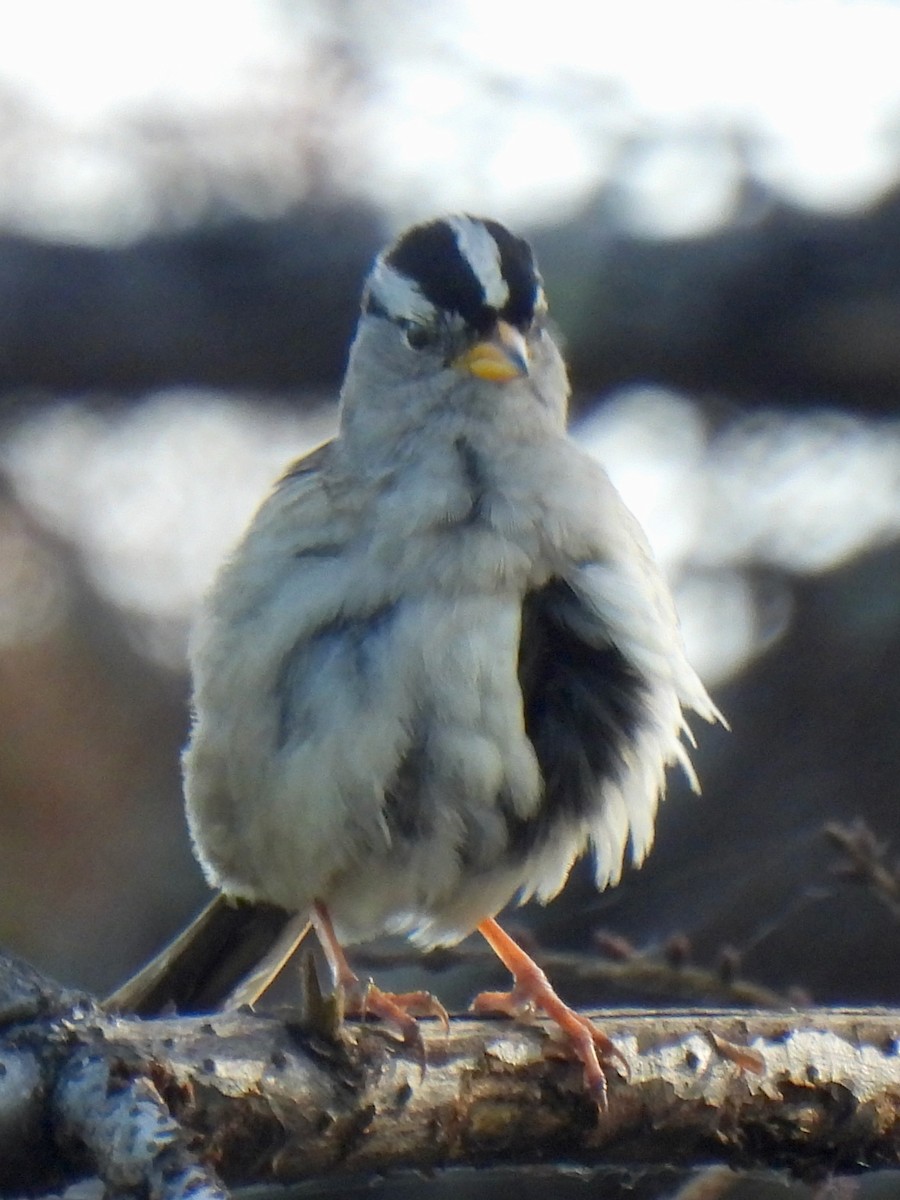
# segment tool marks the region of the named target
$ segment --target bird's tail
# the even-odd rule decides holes
[[[107,1011],[122,1011],[148,1017],[172,1010],[182,1014],[211,1012],[253,1001],[266,989],[304,937],[310,925],[306,916],[295,916],[275,905],[231,899],[220,892],[172,942],[102,1002]]]

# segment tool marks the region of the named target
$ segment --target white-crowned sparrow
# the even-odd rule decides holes
[[[370,274],[344,383],[339,434],[286,471],[218,575],[197,623],[191,651],[195,720],[184,760],[187,814],[195,849],[209,882],[223,894],[309,916],[350,997],[414,1037],[413,1013],[440,1011],[423,993],[398,998],[358,984],[339,947],[388,931],[407,933],[423,947],[454,943],[478,928],[514,976],[514,990],[478,1004],[513,1012],[537,1006],[561,1024],[598,1095],[606,1087],[599,1059],[616,1053],[599,1031],[560,1002],[542,974],[493,919],[510,900],[554,897],[580,854],[593,850],[598,887],[618,881],[626,851],[639,863],[650,847],[667,765],[677,761],[693,776],[682,741],[685,708],[713,721],[719,714],[684,655],[673,603],[641,530],[602,470],[566,433],[568,377],[548,323],[542,283],[529,246],[494,221],[454,215],[410,228],[378,258]]]

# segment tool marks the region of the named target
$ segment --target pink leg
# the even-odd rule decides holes
[[[434,996],[425,991],[397,994],[384,992],[371,981],[362,982],[350,966],[335,933],[327,908],[320,902],[315,902],[311,915],[312,923],[327,960],[336,986],[343,990],[347,1014],[364,1019],[370,1014],[379,1018],[399,1033],[407,1045],[422,1048],[422,1036],[415,1017],[434,1016],[440,1020],[445,1030],[449,1030],[449,1019],[446,1010]]]
[[[602,1063],[618,1062],[628,1071],[628,1062],[607,1036],[587,1018],[577,1013],[563,1002],[552,988],[544,972],[500,926],[492,917],[479,923],[478,929],[513,977],[513,991],[505,993],[482,993],[474,999],[470,1009],[476,1012],[500,1012],[518,1018],[530,1016],[536,1009],[541,1011],[559,1026],[584,1070],[585,1083],[596,1098],[601,1108],[607,1108],[607,1082]]]

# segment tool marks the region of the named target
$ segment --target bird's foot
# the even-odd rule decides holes
[[[513,975],[515,987],[509,992],[483,992],[473,1000],[470,1010],[477,1013],[498,1012],[516,1019],[533,1020],[538,1011],[550,1018],[561,1030],[569,1050],[582,1065],[586,1087],[595,1098],[600,1108],[606,1110],[608,1103],[608,1086],[604,1066],[613,1065],[628,1078],[630,1072],[627,1060],[610,1039],[588,1018],[576,1012],[562,1001],[550,984],[544,972],[492,918],[479,924],[479,930]]]
[[[417,1017],[436,1017],[441,1023],[445,1032],[449,1032],[449,1015],[438,999],[426,990],[399,994],[382,991],[372,980],[363,981],[354,976],[354,980],[344,979],[341,984],[344,995],[344,1010],[346,1014],[364,1020],[369,1016],[376,1017],[399,1034],[407,1046],[421,1047],[422,1037]]]
[[[336,987],[342,998],[342,1014],[364,1020],[370,1015],[379,1019],[401,1036],[405,1045],[413,1051],[424,1069],[425,1061],[425,1048],[417,1017],[437,1017],[443,1025],[445,1032],[449,1032],[449,1017],[443,1005],[428,991],[419,991],[399,994],[386,992],[376,986],[372,980],[362,981],[352,969],[337,938],[325,904],[318,902],[312,908],[311,919],[329,964]]]

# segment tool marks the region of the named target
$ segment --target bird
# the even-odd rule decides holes
[[[494,220],[458,213],[414,224],[381,251],[368,276],[342,387],[338,434],[285,470],[219,571],[201,608],[190,643],[194,720],[183,760],[185,807],[193,849],[217,898],[156,969],[112,996],[113,1005],[147,1008],[178,992],[173,976],[197,999],[234,941],[235,922],[258,933],[239,971],[265,946],[286,939],[263,970],[265,982],[311,924],[350,1009],[379,1017],[414,1044],[422,1015],[447,1016],[439,1001],[424,991],[393,996],[355,975],[344,948],[386,933],[404,935],[423,948],[452,945],[478,930],[513,977],[510,992],[476,996],[473,1011],[547,1016],[559,1026],[593,1096],[606,1101],[606,1066],[625,1061],[601,1029],[558,997],[544,973],[496,920],[507,904],[556,897],[578,858],[592,853],[598,888],[618,883],[626,858],[639,865],[650,848],[669,766],[680,764],[695,789],[687,715],[725,722],[686,656],[674,602],[642,529],[597,461],[567,431],[569,381],[530,244]]]

